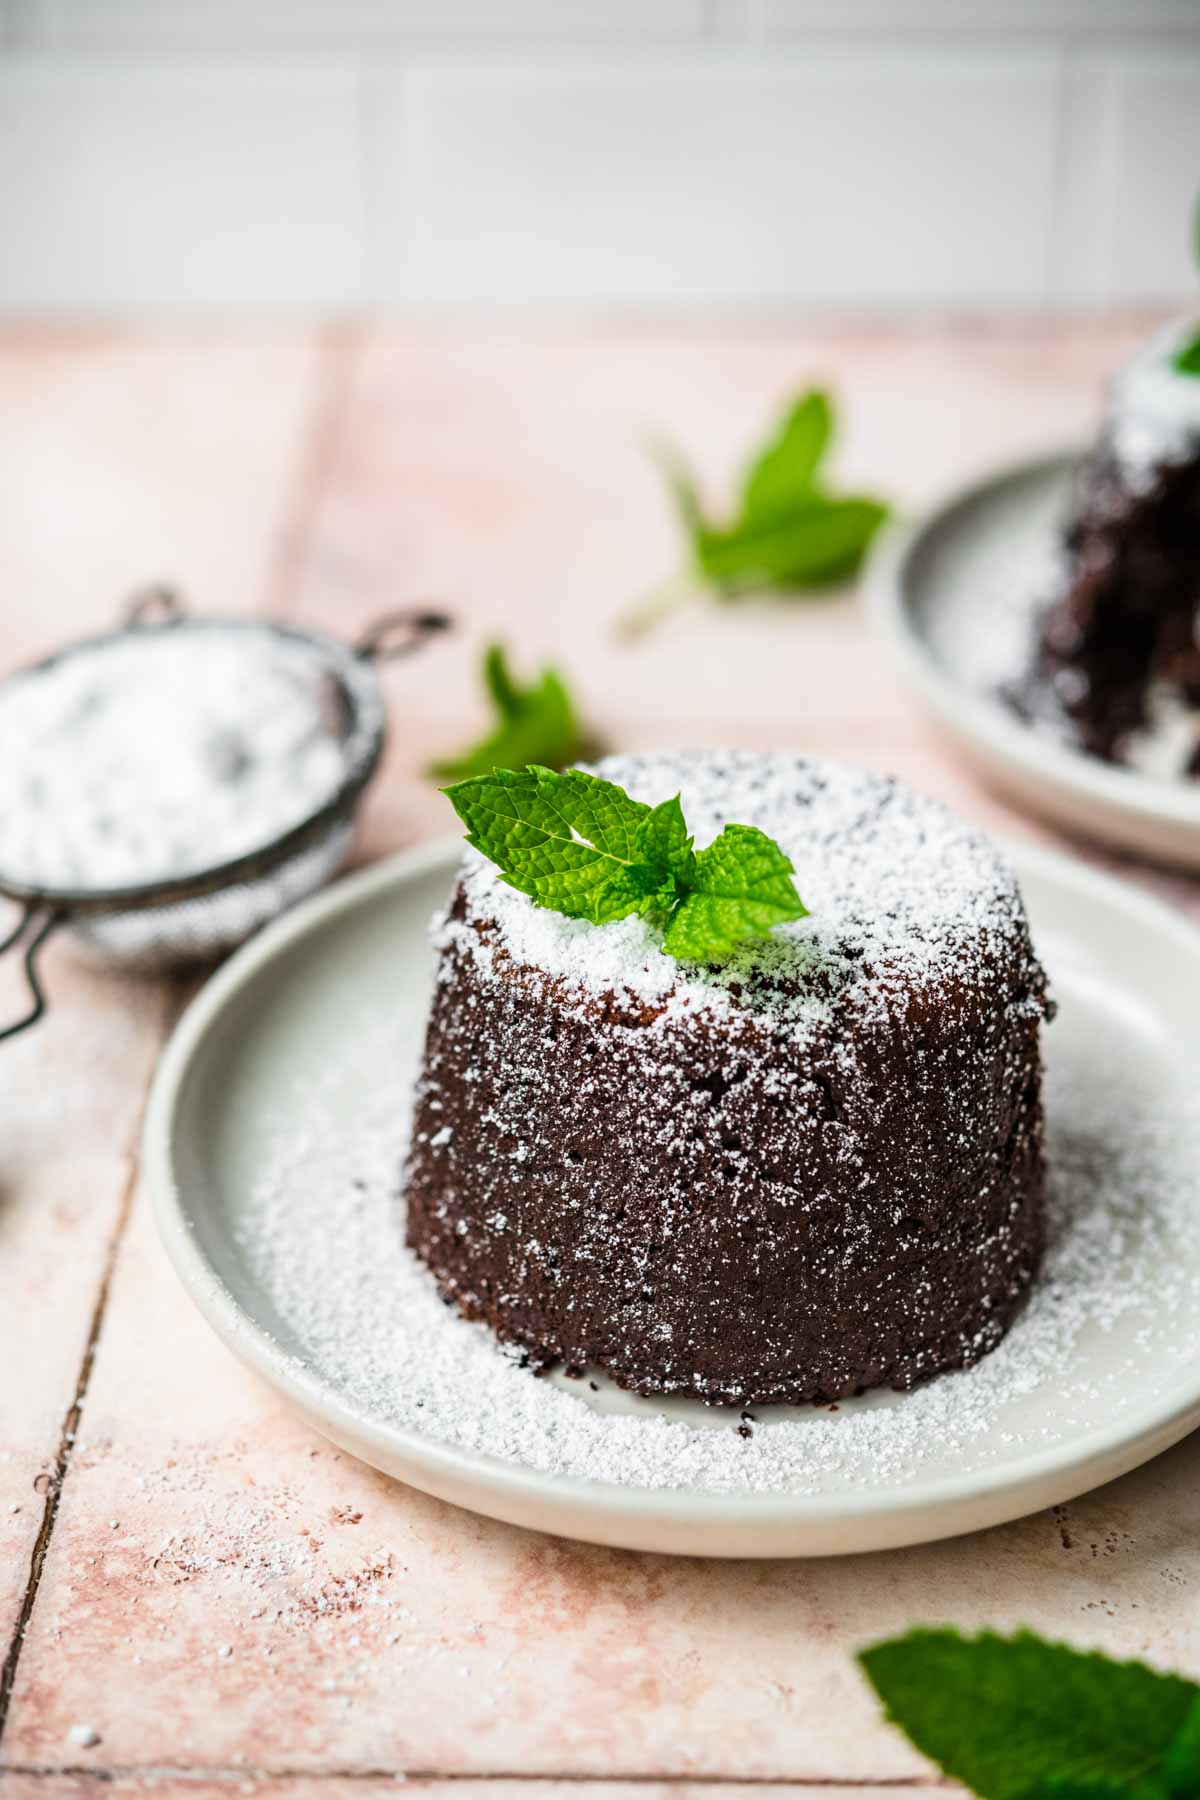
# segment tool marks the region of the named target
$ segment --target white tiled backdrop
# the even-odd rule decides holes
[[[844,308],[1081,306],[1185,300],[1200,291],[1189,248],[1189,219],[1200,185],[1200,0],[0,0],[0,310],[12,314],[210,306],[323,307],[488,300],[598,306],[806,305]]]

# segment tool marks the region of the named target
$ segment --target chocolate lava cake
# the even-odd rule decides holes
[[[1065,535],[1062,589],[1040,621],[1031,674],[1014,697],[1026,716],[1050,725],[1092,755],[1164,776],[1200,776],[1200,375],[1178,371],[1173,360],[1188,335],[1174,329],[1154,340],[1111,384],[1108,407],[1097,443],[1082,472],[1074,510]]]
[[[759,826],[791,856],[810,916],[740,948],[719,968],[676,962],[661,951],[661,935],[636,915],[600,927],[537,907],[472,850],[435,938],[440,959],[405,1177],[408,1243],[432,1271],[445,1298],[523,1351],[532,1367],[600,1368],[628,1389],[730,1403],[831,1401],[884,1383],[899,1388],[972,1362],[1000,1342],[1030,1283],[1041,1251],[1043,1171],[1039,1033],[1047,998],[1015,878],[982,836],[892,778],[794,756],[721,752],[605,759],[596,770],[648,803],[679,793],[698,847],[732,821]]]

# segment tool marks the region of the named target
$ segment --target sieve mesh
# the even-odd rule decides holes
[[[0,867],[0,893],[20,906],[21,914],[0,949],[22,953],[30,1001],[27,1013],[0,1030],[0,1040],[35,1023],[47,1004],[36,964],[39,951],[52,932],[66,929],[82,953],[113,968],[156,972],[211,959],[233,948],[287,907],[316,890],[333,875],[349,853],[358,803],[379,762],[386,736],[386,712],[377,665],[409,654],[450,622],[440,611],[406,608],[382,616],[352,645],[325,634],[264,621],[190,617],[173,591],[156,587],[135,600],[120,630],[80,642],[0,682],[0,708],[12,686],[71,658],[99,657],[114,645],[140,634],[171,632],[184,650],[202,634],[219,634],[236,645],[283,646],[309,654],[331,693],[330,731],[341,755],[341,774],[334,791],[287,829],[239,856],[179,875],[122,887],[49,888],[14,878]]]

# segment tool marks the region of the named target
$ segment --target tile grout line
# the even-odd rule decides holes
[[[285,496],[275,549],[264,585],[265,614],[271,619],[287,619],[304,555],[308,531],[340,441],[352,381],[366,338],[366,327],[360,323],[334,322],[323,324],[317,332],[317,365],[314,396],[301,436],[297,467]]]
[[[345,414],[349,384],[364,337],[362,326],[331,323],[319,329],[315,396],[311,416],[301,440],[299,469],[286,500],[276,553],[265,584],[266,611],[274,617],[284,612],[299,562],[300,549],[313,503],[322,490]],[[120,1249],[130,1219],[140,1170],[139,1137],[155,1070],[151,1065],[128,1152],[128,1170],[109,1243],[72,1398],[63,1418],[41,1519],[30,1556],[29,1572],[9,1645],[0,1669],[0,1742],[5,1733],[25,1636],[34,1610],[102,1332]],[[183,991],[174,982],[169,986],[159,1050],[179,1010]]]
[[[130,1220],[141,1167],[140,1138],[158,1053],[178,1013],[180,990],[174,982],[168,984],[156,1053],[148,1073],[127,1151],[127,1171],[122,1190],[71,1400],[64,1415],[47,1490],[43,1514],[30,1557],[29,1574],[5,1659],[0,1667],[0,1742],[5,1732],[27,1629],[33,1614],[95,1362],[119,1255]]]
[[[34,1779],[75,1779],[103,1784],[115,1781],[206,1781],[235,1783],[322,1782],[414,1782],[485,1785],[518,1782],[530,1787],[556,1784],[598,1789],[636,1785],[704,1787],[718,1792],[725,1787],[876,1790],[892,1792],[945,1792],[954,1785],[936,1775],[870,1777],[742,1775],[639,1771],[616,1774],[563,1771],[558,1772],[399,1770],[388,1766],[332,1769],[260,1768],[236,1766],[116,1765],[110,1766],[0,1763],[0,1778],[12,1774]]]
[[[140,1168],[136,1152],[131,1149],[128,1169],[98,1291],[72,1399],[63,1420],[41,1521],[31,1555],[29,1576],[4,1664],[0,1670],[0,1741],[3,1737],[26,1631],[34,1609],[87,1392],[109,1298],[118,1251],[131,1215],[133,1193]]]
[[[158,1054],[147,1077],[128,1151],[128,1169],[111,1235],[72,1397],[64,1415],[47,1488],[42,1517],[30,1555],[29,1572],[9,1644],[0,1671],[0,1741],[4,1738],[26,1633],[34,1611],[102,1333],[120,1251],[131,1217],[140,1171],[140,1135]],[[309,421],[301,439],[299,468],[287,495],[273,563],[264,585],[268,615],[283,615],[298,567],[306,529],[317,496],[322,491],[343,422],[350,382],[365,337],[362,326],[332,323],[320,328],[314,400]],[[173,982],[168,984],[159,1052],[189,990]],[[103,1772],[79,1769],[81,1777],[94,1772],[99,1780],[111,1778]],[[17,1766],[0,1765],[0,1773],[21,1772]]]

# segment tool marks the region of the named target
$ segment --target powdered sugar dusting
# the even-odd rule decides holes
[[[1037,617],[1066,577],[1061,535],[1072,501],[1076,470],[1068,464],[1048,468],[1039,464],[1029,471],[1000,480],[983,493],[945,513],[929,526],[911,570],[913,620],[927,640],[934,659],[951,680],[994,702],[999,689],[1014,681],[1026,668]]]
[[[718,969],[679,964],[663,953],[661,931],[637,916],[598,927],[539,907],[505,883],[494,863],[469,850],[464,881],[468,905],[465,920],[446,919],[437,935],[439,948],[453,942],[488,969],[498,953],[559,980],[572,991],[659,1006],[663,1025],[685,1013],[725,1017],[748,1010],[791,1022],[798,1034],[827,1019],[831,994],[858,1006],[881,1004],[891,986],[924,986],[976,957],[1021,941],[1024,917],[1015,881],[994,846],[939,803],[886,776],[851,766],[788,755],[725,750],[606,758],[596,771],[648,804],[680,794],[685,818],[699,849],[713,841],[728,822],[755,825],[777,841],[795,864],[796,884],[811,916],[776,928],[769,938],[744,945]],[[498,929],[481,940],[472,924],[491,921]]]
[[[902,1396],[874,1394],[832,1410],[761,1408],[744,1438],[738,1413],[691,1403],[638,1401],[604,1384],[537,1378],[499,1348],[486,1327],[466,1323],[439,1301],[430,1277],[404,1247],[398,1176],[411,1076],[386,1029],[364,1024],[345,1065],[305,1080],[272,1126],[261,1175],[239,1224],[243,1257],[274,1311],[279,1339],[305,1370],[331,1385],[346,1403],[372,1419],[546,1473],[643,1488],[810,1494],[901,1486],[935,1470],[994,1467],[1067,1441],[1172,1388],[1195,1357],[1189,1322],[1200,1299],[1200,1209],[1195,1205],[1200,1123],[1196,1102],[1152,1034],[1069,968],[1056,983],[1064,1011],[1048,1042],[1049,1246],[1029,1304],[999,1348],[972,1368]]]
[[[1134,492],[1151,487],[1164,464],[1194,458],[1200,439],[1200,378],[1176,370],[1173,357],[1196,335],[1197,323],[1192,320],[1173,323],[1159,332],[1114,377],[1110,385],[1103,442],[1117,462],[1124,480]]]
[[[997,480],[939,514],[923,529],[905,564],[906,603],[914,627],[950,684],[1002,710],[1010,729],[1016,722],[1076,754],[1086,754],[1076,713],[1096,672],[1062,645],[1083,628],[1077,610],[1064,598],[1083,571],[1082,594],[1092,592],[1107,555],[1102,542],[1070,548],[1071,524],[1092,515],[1088,541],[1106,514],[1119,525],[1139,496],[1150,494],[1177,465],[1189,465],[1200,452],[1200,379],[1174,370],[1171,357],[1195,331],[1195,322],[1171,326],[1151,339],[1109,384],[1103,421],[1092,454],[1079,466],[1037,464]],[[1200,726],[1191,698],[1171,675],[1167,692],[1151,687],[1145,717],[1120,746],[1119,761],[1153,782],[1187,780]],[[1031,668],[1050,621],[1058,635],[1052,675]],[[1131,636],[1129,670],[1141,666]],[[1161,553],[1140,552],[1152,570]]]
[[[50,888],[107,889],[182,877],[262,848],[332,798],[346,774],[347,758],[328,660],[315,646],[298,638],[213,626],[132,630],[81,648],[10,679],[0,691],[0,868],[9,880]]]

